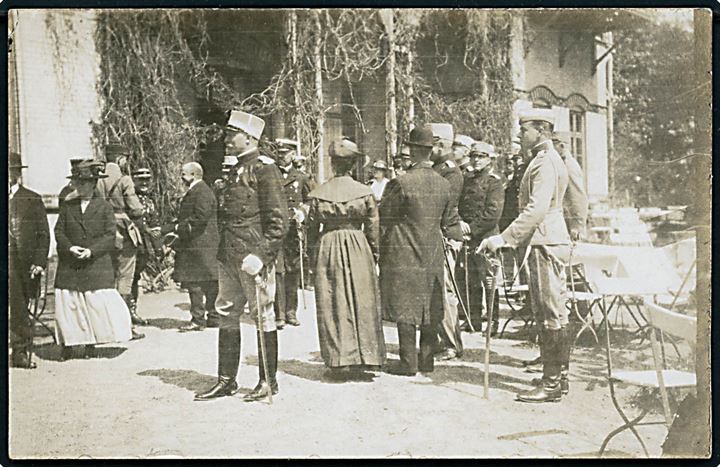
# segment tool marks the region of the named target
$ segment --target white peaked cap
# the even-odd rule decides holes
[[[228,121],[227,126],[235,130],[241,131],[254,138],[259,140],[264,129],[265,124],[264,120],[251,114],[237,110],[233,110]]]

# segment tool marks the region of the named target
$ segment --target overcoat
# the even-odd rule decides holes
[[[432,169],[432,165],[428,160],[412,166],[406,173],[390,181],[386,187],[380,209],[381,234],[379,267],[380,271],[381,295],[384,317],[395,322],[419,325],[429,325],[438,323],[443,318],[442,299],[444,277],[443,272],[445,256],[443,238],[444,231],[453,226],[453,213],[456,209],[451,198],[450,183]]]
[[[55,280],[55,288],[84,292],[102,289],[111,289],[115,287],[114,271],[110,255],[115,249],[116,224],[112,206],[96,191],[83,214],[80,198],[72,195],[64,200],[54,231],[57,244],[58,264]],[[91,249],[91,258],[82,260],[76,258],[70,251],[70,246],[79,246]]]
[[[185,194],[181,200],[178,213],[176,234],[178,238],[174,245],[176,254],[175,259],[174,279],[179,282],[197,282],[218,280],[218,270],[217,255],[219,240],[217,220],[217,204],[215,196],[211,189],[204,181],[200,180],[193,185]]]

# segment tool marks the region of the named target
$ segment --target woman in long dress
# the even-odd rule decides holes
[[[385,347],[382,326],[379,290],[376,272],[376,259],[379,231],[379,219],[377,206],[371,188],[356,181],[350,175],[360,155],[354,142],[344,139],[335,142],[329,147],[334,177],[310,193],[310,208],[308,218],[308,242],[315,247],[315,291],[320,349],[325,365],[332,370],[330,376],[336,378],[346,378],[368,369],[373,369],[383,365],[385,358]]]
[[[74,167],[70,177],[75,190],[64,201],[54,230],[57,244],[58,266],[55,281],[55,327],[57,340],[62,347],[62,360],[72,356],[71,346],[85,346],[85,357],[93,356],[95,344],[130,341],[131,337],[131,323],[127,306],[114,286],[114,274],[110,254],[114,248],[116,228],[112,206],[95,191],[97,179],[104,177],[99,172],[99,167],[91,162],[82,162]]]

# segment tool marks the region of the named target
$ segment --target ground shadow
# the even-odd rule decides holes
[[[490,355],[490,363],[500,365],[519,368],[524,367],[523,360],[506,355],[500,354],[491,350]],[[465,348],[462,356],[452,361],[455,362],[461,362],[465,361],[472,362],[484,362],[484,349],[470,348]],[[386,352],[393,354],[399,354],[399,346],[396,344],[386,343]],[[442,364],[444,362],[436,360],[435,365]]]
[[[184,311],[188,311],[189,312],[191,307],[190,303],[184,302],[180,303],[178,303],[173,306],[176,308]]]
[[[151,327],[155,327],[164,330],[174,329],[176,330],[183,326],[189,325],[189,320],[183,320],[175,318],[150,318],[146,320],[148,322],[147,326]]]
[[[218,377],[199,373],[193,370],[177,369],[151,369],[136,373],[140,376],[150,376],[157,377],[162,382],[166,384],[173,385],[182,389],[195,393],[209,389],[217,382]],[[244,393],[250,392],[251,388],[241,388],[240,391]]]
[[[52,361],[63,361],[61,358],[61,346],[51,343],[45,343],[47,344],[35,345],[33,348],[33,353],[40,359]],[[96,346],[94,350],[94,355],[91,359],[112,359],[117,357],[124,353],[127,349],[123,347],[118,347]],[[84,346],[73,346],[71,352],[71,359],[83,359],[84,350],[83,350]]]
[[[340,378],[334,378],[327,367],[322,363],[315,363],[294,359],[290,360],[283,360],[279,362],[278,370],[290,375],[309,380],[330,384],[342,384],[348,382],[361,382],[370,383],[375,379],[376,375],[372,372],[366,372],[355,375],[346,375]],[[248,357],[248,364],[252,360]],[[256,357],[253,361],[257,362]]]

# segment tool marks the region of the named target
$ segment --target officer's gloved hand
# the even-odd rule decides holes
[[[252,276],[257,275],[262,269],[264,265],[261,259],[253,254],[249,254],[244,258],[241,266],[241,270]]]
[[[294,213],[293,218],[293,219],[300,224],[305,220],[305,213],[300,209],[293,208]]]
[[[480,245],[476,250],[476,254],[480,254],[486,251],[490,251],[492,253],[496,252],[497,250],[505,245],[505,241],[501,235],[494,235],[483,240]]]
[[[468,223],[464,222],[465,221],[460,221],[460,226],[464,237],[470,235],[471,233],[471,229]]]

